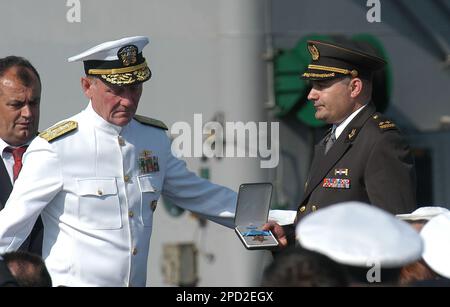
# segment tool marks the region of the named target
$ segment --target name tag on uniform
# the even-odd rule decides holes
[[[139,189],[140,187],[141,192],[156,192],[156,190],[153,186],[151,182],[151,177],[147,175],[142,175],[137,177],[138,181]]]
[[[350,179],[331,178],[325,178],[323,181],[323,187],[328,188],[346,189],[350,189]]]

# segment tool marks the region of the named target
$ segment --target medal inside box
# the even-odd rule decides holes
[[[235,231],[242,242],[247,249],[269,249],[278,246],[278,242],[270,231],[263,231],[262,228],[267,221],[271,202],[272,188],[273,188],[271,183],[251,183],[247,184],[242,184],[239,189],[235,220]]]

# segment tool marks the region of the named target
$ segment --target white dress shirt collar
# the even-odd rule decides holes
[[[5,148],[10,147],[16,147],[10,145],[0,138],[0,156],[3,161],[4,164],[10,178],[11,182],[13,182],[13,173],[14,159],[11,153],[9,152],[4,152]],[[27,145],[28,145],[32,142],[30,141],[20,146]]]
[[[28,145],[32,142],[30,141],[19,146],[13,146],[9,144],[2,139],[0,137],[0,154],[3,155],[4,149],[7,147],[18,147],[26,145]]]
[[[340,135],[351,121],[355,118],[357,114],[367,106],[367,104],[355,111],[349,116],[341,123],[338,125],[337,125],[335,133],[336,137],[336,139],[338,139]]]
[[[0,138],[0,153],[3,157],[3,153],[5,148],[10,146],[9,144],[4,141],[4,140]]]

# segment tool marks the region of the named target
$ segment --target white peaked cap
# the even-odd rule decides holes
[[[429,220],[436,216],[449,211],[447,208],[436,206],[427,206],[425,207],[421,207],[417,209],[411,213],[407,214],[397,214],[396,217],[402,220],[410,221],[423,220]]]
[[[359,202],[346,202],[339,204],[333,205],[317,211],[305,217],[298,225],[296,229],[297,239],[304,248],[320,253],[342,264],[360,267],[368,267],[378,263],[382,268],[398,268],[420,259],[423,250],[422,241],[419,234],[407,223],[399,220],[389,213],[376,207]]]
[[[68,62],[83,61],[86,75],[94,76],[101,79],[105,82],[117,86],[127,86],[145,82],[151,78],[151,72],[142,53],[142,49],[149,43],[149,38],[142,36],[134,36],[112,41],[106,42],[91,48],[79,54],[68,59]]]
[[[450,278],[450,213],[447,212],[435,217],[425,224],[420,233],[424,242],[424,251],[422,257],[430,268],[443,277]]]
[[[136,36],[132,37],[128,37],[113,41],[108,41],[93,47],[77,55],[68,58],[68,62],[82,61],[93,60],[102,60],[107,61],[118,60],[117,54],[120,48],[127,45],[135,45],[138,49],[138,53],[142,52],[143,48],[149,43],[149,39],[144,36]]]

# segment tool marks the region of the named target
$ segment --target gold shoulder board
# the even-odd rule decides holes
[[[77,122],[73,121],[65,121],[63,122],[58,124],[52,127],[51,127],[39,134],[40,137],[50,142],[76,129],[77,129],[78,125]]]
[[[161,121],[143,116],[139,115],[135,115],[134,118],[134,119],[142,124],[151,126],[166,130],[168,130],[168,127]]]

